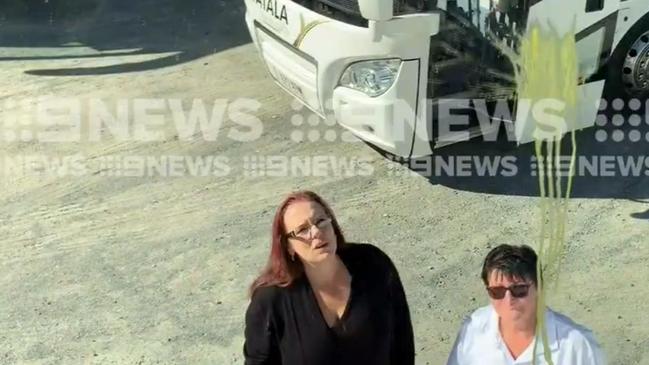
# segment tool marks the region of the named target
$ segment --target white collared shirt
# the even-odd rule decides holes
[[[500,335],[498,315],[490,304],[477,310],[464,322],[446,365],[533,365],[535,340],[516,360],[512,356]],[[546,323],[548,343],[554,365],[602,365],[606,363],[604,356],[591,331],[577,324],[567,317],[547,308],[546,313]],[[539,339],[535,353],[536,360],[535,365],[547,365],[544,356],[543,342]]]

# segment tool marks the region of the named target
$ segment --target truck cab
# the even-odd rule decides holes
[[[391,154],[408,158],[427,156],[436,148],[456,141],[448,126],[442,126],[449,111],[460,105],[468,109],[460,112],[472,116],[466,127],[469,137],[491,133],[505,123],[515,126],[517,142],[524,143],[531,141],[533,136],[525,124],[528,117],[516,109],[516,85],[511,54],[515,54],[519,37],[532,22],[546,23],[561,32],[575,31],[578,42],[580,91],[583,98],[579,128],[593,125],[606,80],[602,71],[616,46],[638,18],[635,13],[649,13],[649,6],[640,0],[575,0],[568,4],[562,0],[245,0],[247,27],[269,73],[281,87],[322,118],[332,119],[361,139]],[[476,124],[476,113],[489,112],[491,104],[504,101],[512,106],[512,116],[488,116],[499,123]],[[632,21],[621,25],[618,19],[632,15]],[[476,108],[470,100],[480,100],[484,108]],[[625,6],[630,10],[624,16]]]

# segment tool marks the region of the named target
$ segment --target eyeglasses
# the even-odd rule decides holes
[[[517,298],[523,298],[528,295],[531,284],[518,284],[508,287],[499,286],[495,287],[487,287],[487,291],[490,297],[493,299],[499,300],[504,298],[507,291],[510,291],[512,297]]]
[[[322,218],[316,219],[315,224],[310,223],[304,226],[292,231],[286,235],[291,238],[312,239],[312,227],[315,226],[320,230],[326,229],[330,226],[332,222],[332,218],[326,217],[328,218]]]

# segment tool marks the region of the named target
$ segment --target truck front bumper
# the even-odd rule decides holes
[[[430,36],[438,31],[439,14],[423,14],[397,17],[390,21],[378,23],[370,21],[367,29],[331,19],[303,7],[292,1],[277,0],[275,10],[270,14],[254,0],[247,0],[246,22],[253,40],[272,76],[283,89],[298,99],[322,118],[333,119],[360,138],[398,156],[417,157],[431,153],[429,142],[432,136],[426,114],[425,103]],[[402,63],[394,84],[382,95],[375,97],[339,85],[340,76],[353,62],[388,58],[401,59]],[[281,17],[277,16],[277,7],[281,7]]]

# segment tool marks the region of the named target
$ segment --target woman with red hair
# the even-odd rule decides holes
[[[414,365],[414,339],[407,300],[397,270],[386,254],[372,245],[347,243],[332,210],[317,194],[309,191],[301,191],[289,195],[277,208],[272,227],[272,244],[267,266],[251,286],[251,301],[246,312],[245,339],[244,347],[245,365],[333,365],[361,364],[384,365]]]

